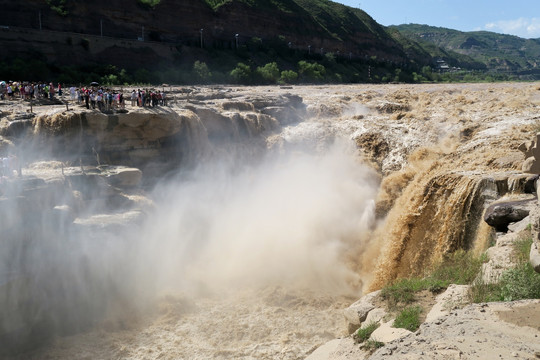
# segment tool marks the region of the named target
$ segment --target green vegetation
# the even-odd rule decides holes
[[[353,337],[356,343],[360,343],[362,348],[367,351],[372,352],[381,347],[384,346],[384,343],[370,338],[372,334],[379,326],[379,322],[372,322],[365,327],[357,330],[353,335]]]
[[[514,242],[513,247],[513,256],[518,265],[504,272],[498,283],[488,284],[475,280],[480,271],[482,263],[487,260],[485,256],[476,257],[467,252],[460,250],[444,259],[429,275],[422,278],[417,277],[402,279],[384,287],[381,292],[382,299],[388,302],[391,308],[399,309],[415,302],[417,293],[426,290],[437,293],[445,289],[450,284],[472,284],[469,295],[472,302],[511,301],[522,299],[540,299],[540,274],[536,273],[528,261],[530,248],[533,240],[528,236]]]
[[[205,62],[201,62],[197,60],[197,61],[194,62],[193,67],[193,73],[195,78],[198,83],[202,83],[204,84],[209,83],[212,76],[212,74],[209,69],[206,63]]]
[[[402,279],[384,287],[381,292],[381,296],[384,300],[388,301],[391,306],[407,305],[415,301],[415,294],[424,290],[428,290],[434,293],[439,293],[451,284],[468,284],[472,282],[480,271],[482,263],[486,261],[485,256],[477,257],[463,250],[459,250],[454,253],[446,257],[441,263],[436,266],[429,276],[421,278],[417,277]]]
[[[67,16],[69,12],[65,9],[66,1],[67,0],[46,0],[47,5],[60,16]]]
[[[384,343],[376,340],[367,340],[362,346],[362,348],[370,352],[372,352],[384,346]]]
[[[271,62],[273,63],[268,63],[262,67],[257,67],[256,73],[260,80],[258,82],[269,84],[276,84],[280,77],[280,71],[276,62]]]
[[[389,27],[395,40],[403,44],[405,39],[409,42],[414,42],[424,49],[431,57],[444,59],[449,65],[469,70],[488,70],[495,71],[499,74],[519,76],[524,78],[538,76],[538,71],[534,65],[540,51],[540,42],[534,39],[524,39],[513,36],[484,31],[466,32],[424,25],[412,24]]]
[[[373,332],[379,327],[379,323],[375,322],[369,324],[364,328],[362,328],[358,329],[354,336],[355,341],[359,343],[362,343],[368,340]]]
[[[411,306],[407,307],[400,312],[394,321],[393,327],[398,328],[403,328],[413,332],[417,330],[420,325],[420,315],[423,309],[419,306]]]
[[[247,84],[251,83],[252,76],[252,72],[250,66],[243,63],[238,63],[235,69],[233,69],[230,73],[231,77],[235,80],[236,83],[240,83]]]
[[[214,83],[263,84],[326,83],[374,83],[397,82],[417,83],[430,82],[486,82],[540,79],[540,71],[534,65],[540,51],[540,42],[487,32],[464,32],[421,25],[403,25],[385,28],[379,25],[364,11],[327,0],[201,0],[210,8],[217,12],[235,11],[236,7],[243,7],[255,16],[259,13],[279,17],[290,23],[286,34],[272,35],[262,33],[249,39],[244,37],[227,39],[205,35],[203,49],[198,36],[179,38],[155,26],[148,30],[144,40],[171,44],[172,59],[158,59],[144,68],[150,73],[138,77],[136,67],[125,62],[116,64],[118,68],[126,67],[127,77],[134,82],[142,80],[157,84],[162,82],[179,84]],[[96,64],[76,64],[70,68],[82,73],[78,75],[57,64],[44,63],[38,67],[48,69],[35,79],[56,80],[60,78],[77,83],[86,78],[89,69],[100,76],[108,76],[113,82],[115,75],[121,82],[119,73],[101,74]],[[65,0],[45,0],[50,9],[62,16],[69,16],[69,11],[79,5]],[[66,40],[72,51],[91,50],[89,40],[71,35]],[[126,51],[126,58],[135,57],[140,53],[151,59],[152,49],[142,43]],[[133,3],[149,11],[159,10],[162,0],[137,0]],[[9,71],[17,57],[4,58],[5,67],[0,71],[7,78],[15,78]],[[448,71],[437,68],[437,59],[442,59],[454,70]],[[333,44],[324,49],[320,47],[321,39],[333,39]],[[25,60],[36,58],[24,53]],[[114,38],[115,33],[106,33]]]
[[[297,82],[298,77],[298,73],[292,70],[285,70],[281,72],[280,83],[285,84],[293,84]]]
[[[18,78],[33,80],[61,81],[67,83],[84,83],[91,77],[92,81],[103,78],[109,83],[128,83],[215,84],[219,83],[258,84],[378,83],[393,82],[419,83],[428,82],[486,82],[526,79],[534,74],[526,75],[488,71],[485,64],[469,56],[443,49],[433,43],[420,43],[410,37],[407,29],[383,28],[363,11],[325,0],[204,0],[208,6],[216,10],[227,4],[237,4],[286,17],[294,15],[298,21],[292,22],[290,32],[306,38],[330,38],[354,45],[351,53],[291,43],[291,35],[278,35],[262,39],[258,37],[223,40],[206,38],[202,49],[198,37],[178,43],[171,43],[172,59],[159,61],[139,69],[127,63],[117,65],[115,71],[103,73],[103,68],[110,65],[90,63],[67,66],[47,63],[45,56],[23,55],[37,66],[30,72],[22,72],[18,57],[7,58],[1,63],[0,74],[1,78]],[[87,38],[70,35],[65,42],[74,51],[91,53],[91,42]],[[65,0],[46,0],[50,8],[65,17],[68,13],[67,8],[75,5]],[[461,70],[441,72],[433,61],[437,58],[443,58],[452,66],[460,66]],[[150,57],[153,49],[144,46],[144,42],[126,51],[136,58],[139,53]],[[166,43],[167,37],[158,30],[151,30],[147,36],[149,40]],[[160,5],[161,0],[136,0],[137,5],[152,9]],[[357,37],[359,33],[366,34],[366,43],[358,44]],[[312,24],[308,34],[304,23]],[[381,56],[369,56],[375,49]],[[471,39],[467,44],[480,46]],[[487,44],[491,47],[489,40],[477,40]]]
[[[139,4],[140,4],[147,7],[152,8],[153,8],[160,4],[161,0],[137,0]]]
[[[500,301],[511,301],[523,299],[540,299],[540,274],[536,273],[528,261],[530,248],[532,243],[532,238],[528,237],[517,241],[513,245],[513,255],[518,264],[517,266],[504,272],[501,277],[499,283],[489,284],[478,281],[474,283],[470,291],[471,301],[477,303],[481,302]]]

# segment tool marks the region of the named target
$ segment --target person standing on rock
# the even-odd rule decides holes
[[[136,106],[137,98],[137,93],[134,91],[136,90],[132,90],[131,96],[130,100],[131,98],[131,105],[132,107]]]
[[[86,107],[88,109],[90,108],[89,103],[89,90],[87,89],[83,89],[84,98]]]
[[[71,86],[69,90],[70,92],[70,97],[72,101],[76,100],[76,90],[75,86]]]
[[[96,95],[94,91],[91,91],[89,95],[90,99],[90,103],[93,110],[94,109],[96,108]]]

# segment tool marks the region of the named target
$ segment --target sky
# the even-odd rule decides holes
[[[332,0],[346,5],[364,10],[379,23],[386,26],[413,23],[449,28],[462,31],[476,31],[483,30],[519,36],[525,38],[540,38],[540,0],[535,0]]]

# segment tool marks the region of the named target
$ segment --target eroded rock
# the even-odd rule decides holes
[[[536,199],[532,198],[527,200],[509,201],[500,202],[490,205],[486,210],[484,216],[484,221],[499,231],[507,231],[508,225],[520,221],[529,215],[531,210],[537,203]]]
[[[343,313],[348,324],[349,335],[359,328],[361,324],[365,321],[367,316],[369,312],[375,308],[374,301],[379,295],[381,291],[376,291],[366,295],[343,311]]]

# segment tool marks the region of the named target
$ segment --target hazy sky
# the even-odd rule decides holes
[[[526,38],[540,38],[540,0],[534,0],[332,0],[346,5],[364,10],[379,23],[383,25],[396,25],[406,23],[415,23],[448,28],[464,31],[484,30],[520,36]]]

